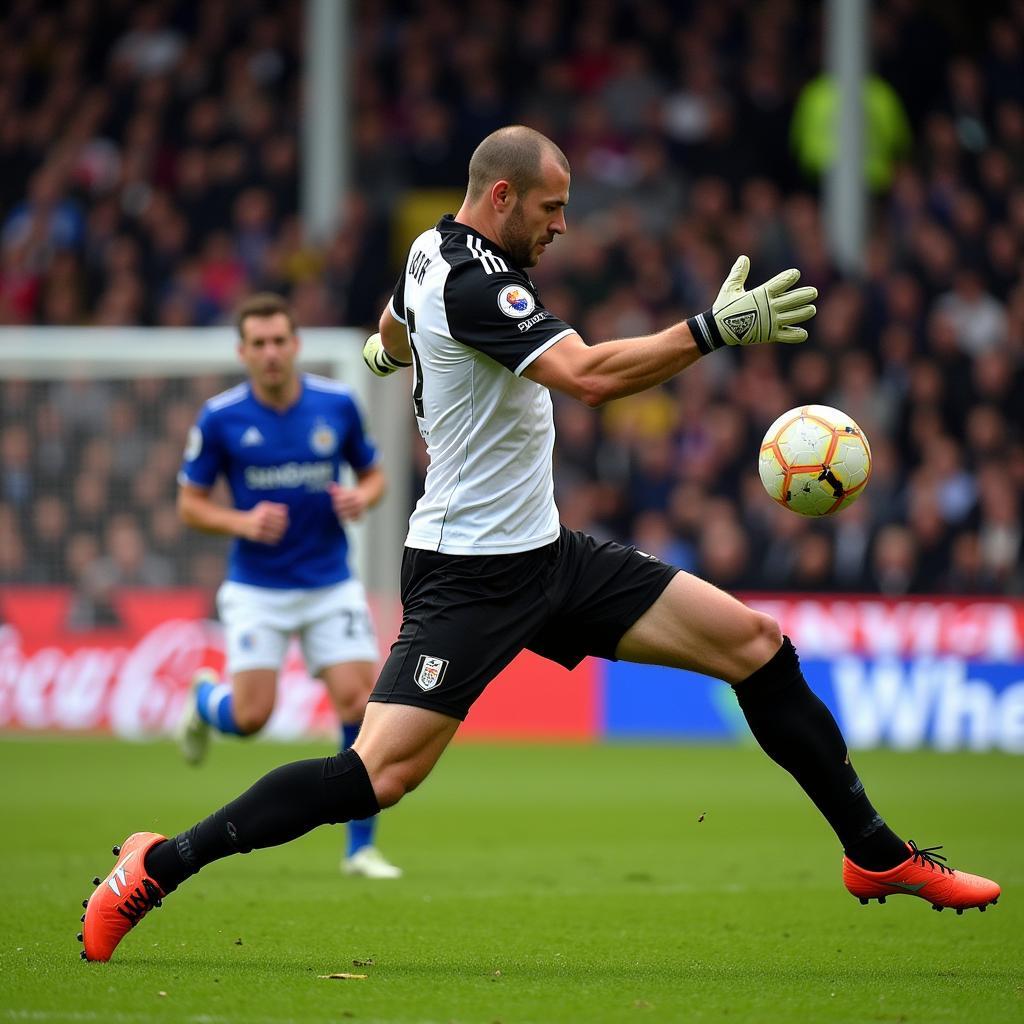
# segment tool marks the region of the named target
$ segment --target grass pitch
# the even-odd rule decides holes
[[[944,843],[953,863],[1000,879],[1004,898],[986,913],[937,914],[910,896],[863,908],[840,887],[838,844],[793,783],[755,749],[648,746],[454,746],[421,791],[384,816],[379,842],[407,872],[397,883],[350,880],[338,874],[341,827],[319,830],[288,846],[210,865],[127,937],[109,964],[86,964],[78,958],[81,900],[113,863],[109,847],[135,828],[175,832],[222,804],[278,762],[327,752],[324,746],[218,742],[202,770],[187,769],[169,744],[137,745],[105,740],[0,740],[2,839],[0,846],[0,1021],[274,1023],[439,1022],[522,1024],[526,1022],[1005,1022],[1024,1020],[1024,813],[1024,760],[1007,756],[865,753],[855,759],[874,801],[896,828],[923,846]],[[322,975],[366,974],[365,980],[328,980]]]

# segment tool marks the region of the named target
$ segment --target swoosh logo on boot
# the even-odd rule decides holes
[[[905,891],[915,893],[922,889],[926,883],[911,884],[899,882],[886,882],[887,885],[898,888]]]

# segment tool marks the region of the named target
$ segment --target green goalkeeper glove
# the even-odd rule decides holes
[[[368,338],[364,345],[362,354],[365,363],[374,374],[380,377],[385,377],[400,369],[410,366],[411,363],[400,361],[389,354],[384,347],[380,333],[375,333]]]
[[[810,319],[817,311],[812,303],[818,294],[814,286],[791,290],[800,278],[799,270],[790,268],[750,291],[743,288],[750,266],[747,256],[740,256],[734,264],[711,309],[686,321],[701,353],[706,354],[725,345],[749,345],[776,342],[791,344],[805,341],[809,337],[805,328],[792,326]]]

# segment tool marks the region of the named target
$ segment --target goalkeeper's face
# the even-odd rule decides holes
[[[251,379],[258,389],[273,393],[278,393],[288,389],[295,378],[295,362],[299,348],[299,339],[292,329],[288,318],[283,312],[265,316],[249,316],[243,321],[239,349],[239,355]]]
[[[556,236],[566,231],[564,208],[568,201],[569,175],[555,160],[547,159],[542,166],[542,182],[517,198],[505,219],[501,236],[498,240],[519,267],[530,267],[536,265],[541,255]]]

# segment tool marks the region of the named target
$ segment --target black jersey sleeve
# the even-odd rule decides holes
[[[446,280],[444,301],[450,333],[454,339],[489,356],[518,376],[540,355],[567,334],[574,333],[574,329],[545,309],[525,276],[513,271],[486,271],[479,260],[472,260],[454,268]]]
[[[405,281],[406,273],[404,267],[396,283],[389,305],[390,311],[395,318],[403,324],[406,324],[405,295]]]

